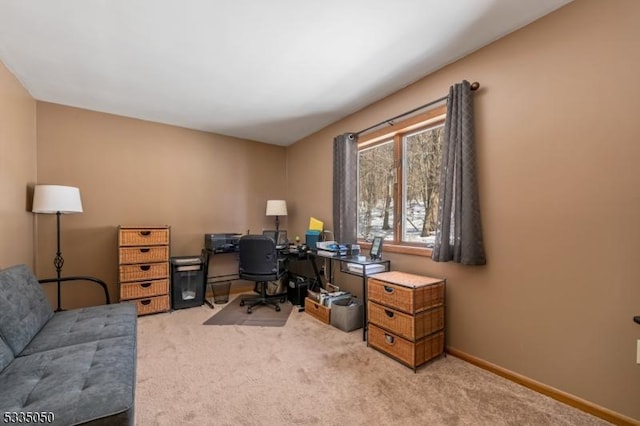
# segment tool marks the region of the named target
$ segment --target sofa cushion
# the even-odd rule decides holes
[[[137,316],[136,305],[129,303],[120,303],[116,304],[106,305],[56,312],[54,315],[19,355],[23,356],[52,349],[116,337],[135,335]]]
[[[17,265],[0,271],[0,335],[12,350],[15,355],[19,354],[53,315],[53,310],[41,286],[32,272],[26,265]]]
[[[0,372],[13,360],[14,356],[13,352],[10,347],[9,347],[0,336]]]
[[[53,424],[62,425],[85,424],[124,425],[133,424],[136,350],[136,334],[124,337],[119,337],[65,347],[18,357],[0,373],[0,408],[6,412],[52,412],[56,418]]]

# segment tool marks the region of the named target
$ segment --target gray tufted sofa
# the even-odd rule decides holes
[[[134,425],[134,400],[136,373],[136,337],[137,315],[135,304],[120,303],[58,312],[53,311],[36,277],[26,265],[18,265],[0,271],[0,417],[0,423],[74,425],[80,424],[99,425]]]

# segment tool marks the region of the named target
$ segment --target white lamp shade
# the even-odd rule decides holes
[[[287,208],[285,200],[267,200],[266,215],[268,216],[287,216]]]
[[[59,212],[62,213],[79,213],[83,212],[79,189],[74,187],[55,185],[36,185],[34,193],[32,213],[47,213],[51,214]]]

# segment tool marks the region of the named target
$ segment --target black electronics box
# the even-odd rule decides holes
[[[172,310],[201,306],[204,302],[204,293],[206,282],[203,258],[195,256],[190,257],[184,256],[170,258],[171,274],[171,300]]]
[[[233,233],[210,233],[208,234],[204,234],[204,245],[206,250],[216,253],[220,253],[235,252],[239,250],[239,241],[241,234]]]
[[[306,296],[309,285],[309,280],[306,278],[292,274],[291,273],[289,280],[289,284],[287,288],[287,297],[290,302],[295,306],[304,307],[304,300]]]

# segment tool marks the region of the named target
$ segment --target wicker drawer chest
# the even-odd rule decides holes
[[[119,267],[120,300],[137,304],[138,315],[143,315],[168,311],[170,306],[169,293],[169,244],[170,230],[168,226],[120,226],[118,235]]]
[[[390,271],[377,274],[368,278],[367,295],[368,323],[367,344],[406,365],[416,371],[417,367],[444,353],[445,331],[445,280],[395,271]]]

